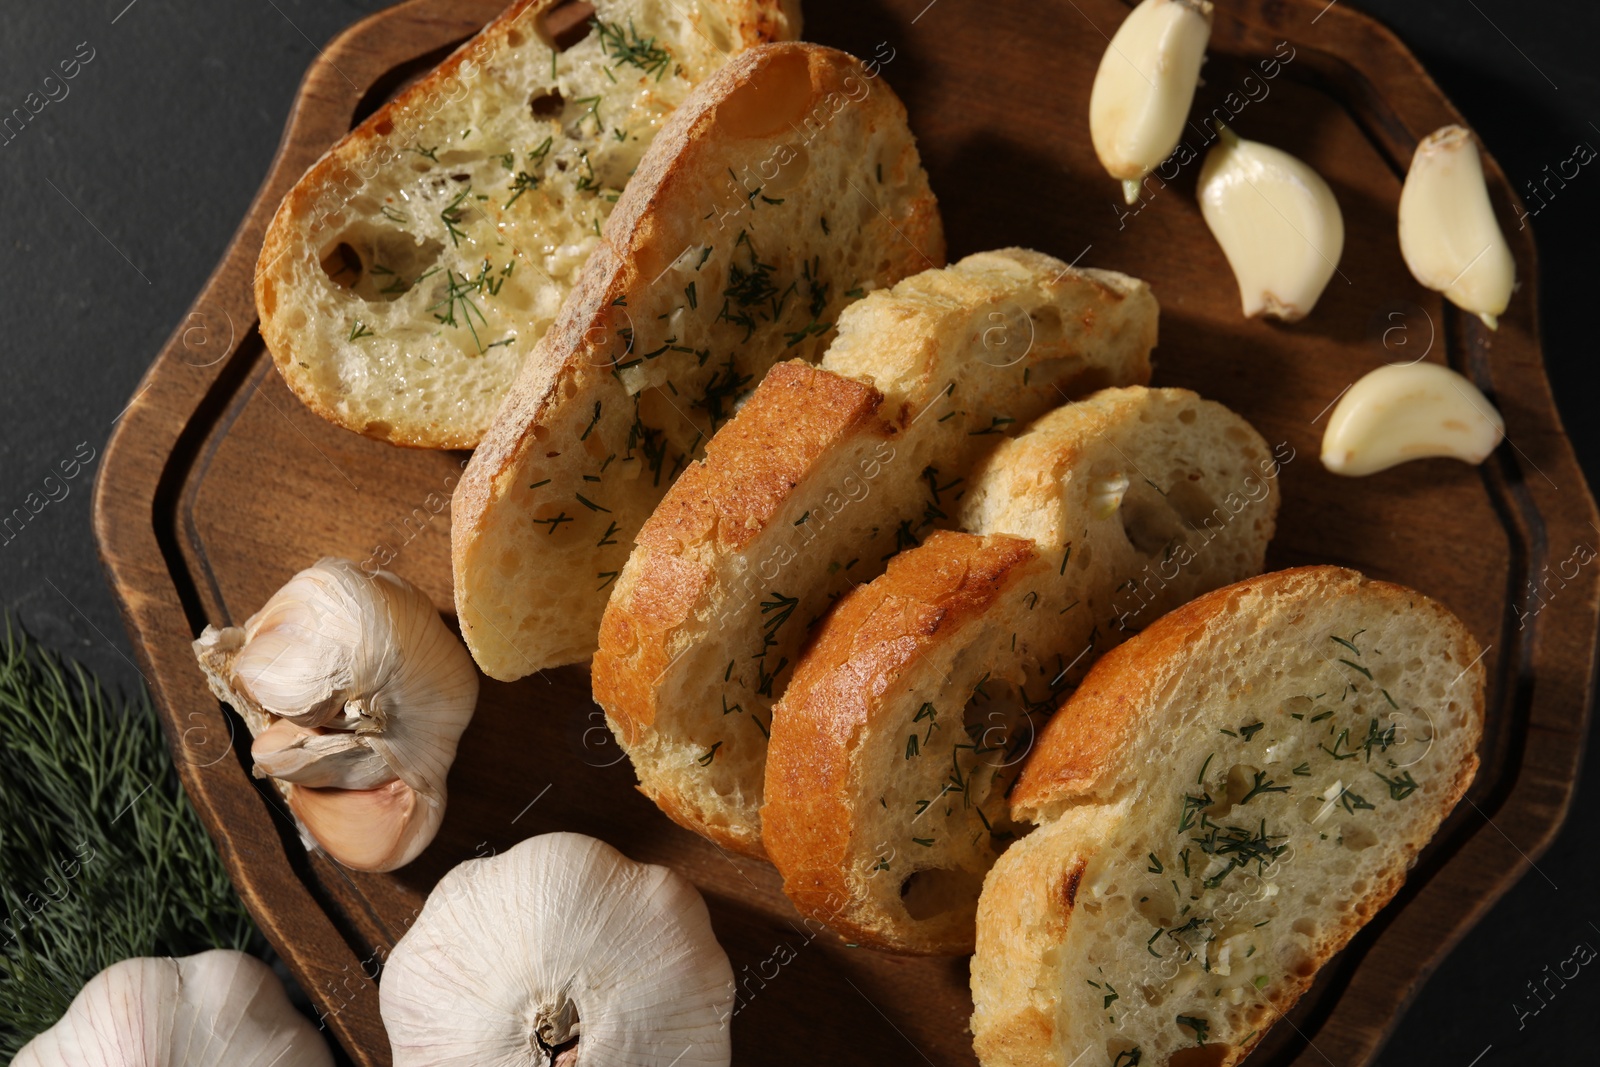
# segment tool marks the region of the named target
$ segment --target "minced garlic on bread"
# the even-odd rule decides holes
[[[452,56],[366,119],[318,161],[287,194],[265,236],[254,283],[263,336],[286,383],[312,410],[340,426],[399,445],[467,449],[477,444],[521,365],[550,324],[601,237],[606,219],[657,130],[697,85],[748,46],[799,35],[798,0],[594,0],[593,22],[567,25],[561,0],[519,0]]]
[[[943,230],[903,109],[875,66],[821,46],[793,43],[760,46],[741,55],[698,88],[659,133],[609,219],[605,244],[592,256],[574,293],[522,372],[454,493],[452,539],[456,601],[464,636],[482,670],[501,680],[587,659],[596,649],[602,611],[640,528],[663,495],[777,360],[820,358],[847,304],[944,260]]]
[[[1014,815],[1041,825],[1002,856],[984,882],[971,973],[975,1046],[984,1067],[1064,1067],[1086,1053],[1096,1062],[1149,1067],[1191,1061],[1228,1067],[1239,1062],[1309,986],[1316,973],[1400,889],[1408,868],[1472,781],[1483,720],[1484,669],[1478,644],[1451,611],[1417,592],[1337,567],[1305,567],[1263,576],[1215,591],[1169,614],[1103,659],[1046,728],[1010,800]]]

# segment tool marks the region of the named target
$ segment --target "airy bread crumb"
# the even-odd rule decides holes
[[[985,1067],[1066,1066],[1087,1052],[1096,1061],[1154,1067],[1187,1059],[1227,1067],[1240,1061],[1311,983],[1315,974],[1398,890],[1412,861],[1473,780],[1482,725],[1484,672],[1477,644],[1456,616],[1419,593],[1334,567],[1308,567],[1268,575],[1218,590],[1172,613],[1103,659],[1050,723],[1011,798],[1015,816],[1043,824],[1000,857],[984,884],[972,970],[974,1044]]]
[[[966,534],[942,534],[896,557],[883,577],[848,594],[823,624],[774,715],[763,820],[766,846],[798,908],[861,943],[903,952],[954,954],[971,951],[978,890],[991,864],[1019,833],[1006,803],[1038,728],[1093,660],[1163,613],[1200,593],[1259,571],[1277,513],[1276,465],[1265,443],[1243,418],[1185,389],[1107,389],[1048,414],[996,450],[976,472],[961,511]],[[1223,501],[1247,492],[1248,504],[1230,515]]]
[[[476,446],[525,358],[552,322],[600,238],[607,219],[657,130],[693,89],[742,48],[799,35],[796,0],[707,0],[688,6],[651,0],[594,0],[596,27],[556,39],[546,18],[563,0],[520,0],[440,66],[369,117],[317,162],[286,196],[266,234],[255,283],[262,334],[286,383],[312,410],[340,426],[399,445],[464,449]]]
[[[602,612],[638,531],[657,503],[778,359],[819,359],[842,309],[865,294],[944,260],[943,230],[902,106],[876,70],[839,51],[799,43],[765,45],[744,53],[698,88],[658,134],[610,219],[605,245],[591,257],[579,285],[521,374],[454,493],[452,543],[457,608],[467,643],[485,674],[505,680],[588,658],[595,651]]]

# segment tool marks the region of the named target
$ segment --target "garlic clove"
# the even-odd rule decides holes
[[[387,762],[360,735],[346,731],[307,730],[285,719],[278,721],[254,739],[251,750],[254,777],[270,777],[308,787],[334,787],[346,789],[370,789],[395,779],[396,775]]]
[[[1211,29],[1213,10],[1208,0],[1143,0],[1123,21],[1103,54],[1090,95],[1090,134],[1098,158],[1112,177],[1122,179],[1126,203],[1133,204],[1139,199],[1139,181],[1172,153],[1177,146],[1191,106]]]
[[[1470,381],[1447,367],[1431,363],[1383,366],[1365,375],[1342,396],[1334,408],[1322,441],[1321,461],[1333,473],[1354,477],[1374,473],[1410,460],[1433,457],[1451,457],[1473,464],[1482,463],[1504,437],[1503,417]]]
[[[576,1038],[572,1062],[653,1067],[726,1067],[731,1057],[730,1036],[735,992],[731,965],[715,938],[704,901],[688,881],[666,868],[636,863],[598,840],[571,833],[552,833],[525,840],[504,854],[461,863],[439,881],[416,919],[391,953],[380,988],[380,1007],[395,1067],[516,1067],[551,1064],[550,1050]]]
[[[371,598],[342,570],[324,567],[322,562],[295,575],[244,625],[245,641],[233,665],[237,682],[244,691],[273,714],[309,727],[325,725],[342,710],[355,683],[355,657],[364,637],[362,621]]]
[[[1089,515],[1096,520],[1108,519],[1119,510],[1131,482],[1125,471],[1115,470],[1107,474],[1093,478],[1089,486]]]
[[[405,649],[405,655],[387,664],[384,679],[363,701],[363,715],[373,727],[363,735],[402,780],[425,796],[443,801],[447,773],[455,757],[458,741],[477,699],[479,679],[475,665],[461,640],[443,625],[428,598],[419,589],[390,576],[384,590],[395,630],[388,647]]]
[[[477,700],[478,671],[459,638],[446,627],[424,593],[387,571],[365,572],[348,560],[325,558],[297,574],[240,628],[206,628],[193,646],[213,692],[241,713],[255,736],[256,774],[273,778],[312,838],[339,862],[361,870],[389,870],[410,861],[428,844],[442,821],[448,771]]]
[[[88,981],[58,1022],[25,1045],[12,1062],[15,1067],[104,1067],[108,1065],[161,1065],[165,1067],[235,1067],[270,1064],[274,1067],[332,1067],[333,1059],[318,1030],[291,1005],[279,980],[262,961],[233,950],[214,950],[183,958],[134,958],[115,963]]]
[[[1217,145],[1208,152],[1199,177],[1198,195],[1204,219],[1223,250],[1238,283],[1245,317],[1261,315],[1291,322],[1308,315],[1336,270],[1344,244],[1343,216],[1327,182],[1308,164],[1277,148],[1240,138],[1224,127]]]
[[[295,787],[288,796],[291,809],[324,851],[337,862],[356,871],[388,872],[413,861],[432,840],[442,821],[445,806],[443,797],[436,799],[423,796],[396,778],[380,786],[367,789],[313,788]]]
[[[1450,124],[1431,133],[1418,145],[1404,183],[1398,207],[1398,230],[1402,255],[1413,276],[1427,288],[1440,292],[1456,306],[1476,314],[1493,330],[1508,303],[1515,284],[1515,266],[1509,246],[1494,216],[1476,143],[1465,128]]]

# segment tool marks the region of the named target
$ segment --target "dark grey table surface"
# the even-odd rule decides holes
[[[114,421],[224,250],[272,158],[297,84],[322,43],[387,0],[6,0],[0,11],[0,116],[23,104],[30,93],[55,95],[18,135],[0,135],[0,297],[6,309],[0,354],[0,514],[8,514],[32,492],[55,497],[15,536],[0,534],[0,603],[42,640],[85,661],[111,684],[138,684],[128,644],[98,563],[89,523],[90,485]],[[1591,1061],[1600,972],[1550,981],[1580,942],[1599,947],[1600,773],[1583,780],[1564,832],[1516,887],[1446,960],[1409,1012],[1381,1059],[1390,1064],[1480,1065]],[[1580,141],[1600,148],[1599,5],[1570,0],[1358,0],[1407,41],[1480,134],[1520,191],[1568,158]],[[1592,485],[1600,474],[1600,420],[1595,417],[1593,313],[1600,171],[1589,167],[1529,218],[1540,249],[1544,348],[1564,420]],[[46,486],[44,479],[74,457],[84,466],[76,478]],[[64,59],[80,64],[72,81],[44,83]]]

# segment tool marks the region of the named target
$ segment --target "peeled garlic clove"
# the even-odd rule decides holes
[[[277,722],[255,738],[251,748],[254,776],[270,777],[308,787],[332,787],[346,789],[370,789],[395,779],[396,775],[382,757],[367,744],[362,736],[346,731],[326,732],[302,728],[285,719]]]
[[[380,786],[368,789],[294,788],[289,797],[290,808],[320,846],[343,865],[358,871],[381,872],[394,870],[412,861],[432,841],[444,816],[444,800],[421,795],[396,778]]]
[[[1399,239],[1403,258],[1414,277],[1427,288],[1443,293],[1454,305],[1476,314],[1493,330],[1508,303],[1515,283],[1515,265],[1507,242],[1495,219],[1476,146],[1469,131],[1457,125],[1448,125],[1429,134],[1417,147],[1402,190],[1398,211]]]
[[[1169,156],[1177,146],[1191,106],[1212,24],[1212,5],[1206,0],[1145,0],[1128,15],[1110,41],[1099,66],[1090,96],[1090,133],[1097,156],[1112,177],[1123,179],[1125,201],[1131,205],[1139,199],[1139,180]]]
[[[1344,242],[1343,216],[1328,184],[1308,164],[1274,147],[1236,137],[1230,130],[1220,129],[1220,142],[1208,152],[1199,177],[1198,196],[1205,221],[1222,248],[1239,285],[1245,317],[1262,315],[1292,322],[1307,316],[1336,270]]]
[[[12,1067],[124,1067],[154,1065],[165,1067],[237,1067],[242,1064],[270,1064],[274,1067],[333,1067],[332,1055],[316,1028],[292,1007],[279,980],[263,962],[234,950],[214,950],[183,958],[134,958],[115,963],[88,981],[56,1025],[32,1039],[14,1058]]]
[[[462,642],[444,624],[424,593],[386,570],[368,574],[348,560],[325,558],[296,575],[240,628],[207,628],[193,646],[213,692],[240,712],[257,739],[258,774],[273,777],[312,837],[336,860],[361,870],[390,870],[412,859],[430,842],[443,817],[446,778],[461,734],[475,709],[479,676]]]
[[[642,1067],[726,1067],[731,1057],[730,1026],[735,991],[731,966],[713,934],[704,901],[688,881],[666,868],[635,863],[601,841],[572,833],[553,833],[527,839],[502,855],[462,863],[442,878],[388,960],[380,988],[380,1007],[396,1067],[548,1066],[554,1050],[576,1039],[574,1062]]]
[[[1357,476],[1375,473],[1409,460],[1433,457],[1450,457],[1474,464],[1480,463],[1497,447],[1504,435],[1503,417],[1470,381],[1447,367],[1431,363],[1383,366],[1365,375],[1342,396],[1333,411],[1323,438],[1321,460],[1325,467],[1337,474]]]
[[[1101,520],[1109,518],[1117,512],[1130,485],[1130,480],[1125,471],[1117,470],[1106,475],[1094,478],[1089,486],[1089,513],[1093,519]]]

